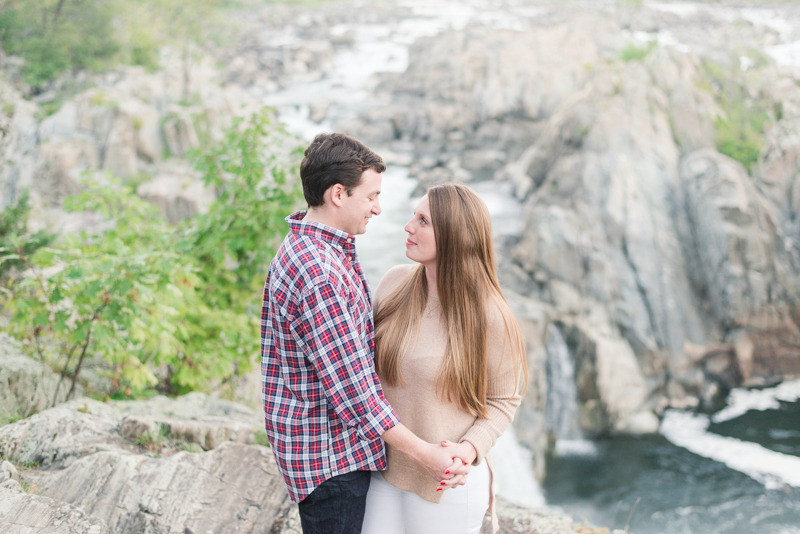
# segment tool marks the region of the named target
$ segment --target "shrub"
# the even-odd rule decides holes
[[[620,59],[625,62],[634,61],[640,61],[647,57],[650,53],[657,45],[657,41],[650,41],[643,47],[638,47],[634,44],[630,43],[623,48],[620,54]]]
[[[136,196],[131,187],[115,180],[88,183],[85,191],[66,200],[66,209],[100,213],[115,224],[103,234],[65,235],[56,246],[38,249],[31,255],[18,254],[4,261],[23,261],[32,268],[26,275],[12,278],[6,305],[12,316],[10,329],[39,359],[51,363],[61,374],[61,383],[69,379],[71,397],[86,357],[97,354],[112,365],[116,389],[138,397],[154,387],[165,393],[178,394],[207,388],[249,370],[259,351],[258,287],[263,281],[277,239],[285,230],[284,217],[297,206],[299,195],[297,172],[300,152],[294,141],[281,127],[272,125],[268,111],[235,122],[221,143],[195,155],[206,182],[216,187],[220,196],[207,213],[176,228],[159,215],[155,207]],[[227,257],[237,261],[236,269],[225,268]]]
[[[718,151],[740,162],[749,172],[751,168],[759,159],[764,140],[764,132],[770,121],[769,112],[774,107],[761,97],[752,98],[748,86],[748,75],[739,68],[739,62],[735,60],[729,68],[706,60],[703,64],[704,80],[701,81],[701,86],[713,94],[724,115],[715,120],[715,141]],[[755,62],[756,68],[765,64],[765,60],[756,58]]]
[[[89,68],[97,70],[108,65],[117,52],[118,47],[114,37],[112,22],[113,13],[112,4],[107,0],[59,0],[55,2],[44,0],[4,0],[0,13],[0,42],[8,53],[20,55],[25,58],[24,76],[27,83],[33,86],[38,86],[71,69]]]

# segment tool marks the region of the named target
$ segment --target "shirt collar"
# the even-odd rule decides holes
[[[302,210],[290,215],[285,219],[289,226],[290,231],[298,235],[303,235],[315,238],[328,243],[341,249],[347,250],[354,247],[355,240],[353,236],[346,232],[321,223],[303,220],[308,210]]]

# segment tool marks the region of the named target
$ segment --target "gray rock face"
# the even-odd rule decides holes
[[[572,518],[568,515],[545,509],[533,509],[516,505],[499,497],[496,506],[501,534],[572,534]],[[492,532],[485,528],[482,532]]]
[[[4,333],[0,333],[0,402],[0,420],[23,418],[50,407],[55,402],[64,402],[71,383],[67,382],[61,386],[56,397],[56,388],[60,378],[46,366],[22,354],[17,342],[9,337]]]
[[[62,502],[39,495],[26,494],[19,485],[0,485],[0,526],[5,534],[108,534],[112,532],[102,520],[87,514],[81,509]]]
[[[86,398],[72,401],[13,424],[0,427],[0,455],[19,463],[36,462],[44,469],[25,470],[23,479],[35,488],[40,498],[54,498],[43,518],[77,506],[100,525],[107,524],[112,532],[207,532],[269,532],[279,524],[291,524],[289,499],[269,448],[250,445],[263,422],[261,417],[248,408],[200,394],[191,394],[176,400],[158,397],[142,402],[99,403]]]
[[[0,427],[0,456],[21,463],[39,462],[40,468],[18,472],[9,461],[0,465],[0,529],[4,532],[54,532],[101,533],[226,532],[301,534],[297,507],[291,503],[269,448],[252,444],[255,429],[262,425],[262,417],[246,407],[200,394],[192,394],[176,399],[158,397],[145,401],[99,403],[85,398],[72,401],[13,424]],[[530,510],[497,500],[502,533],[532,532],[570,534],[571,517],[544,510]],[[36,496],[23,492],[17,479],[36,489]]]
[[[268,448],[234,443],[226,443],[207,453],[180,452],[165,458],[152,458],[142,455],[105,451],[78,459],[64,470],[42,472],[26,477],[34,482],[41,494],[54,496],[106,521],[114,532],[172,532],[189,530],[193,532],[269,532],[283,507],[288,506],[288,496]]]
[[[695,286],[708,297],[715,320],[727,330],[771,320],[763,314],[776,314],[791,303],[797,301],[799,288],[797,281],[798,265],[787,251],[791,249],[791,243],[787,246],[777,215],[772,207],[756,188],[742,165],[709,149],[687,154],[681,162],[681,175],[686,209],[691,235],[682,236],[682,242],[688,245],[690,256],[695,263],[690,271]]]
[[[775,120],[752,180],[741,166],[715,152],[715,121],[725,117],[708,88],[708,60],[723,64],[729,60],[717,53],[724,32],[716,30],[700,38],[697,33],[713,15],[686,18],[651,8],[580,12],[572,6],[548,7],[546,13],[518,31],[488,29],[479,25],[421,40],[413,47],[407,72],[383,77],[379,90],[389,93],[391,105],[365,111],[358,120],[341,126],[380,144],[413,149],[411,173],[421,178],[417,193],[440,181],[509,180],[525,206],[526,226],[520,239],[507,250],[520,272],[507,278],[505,286],[549,312],[540,322],[517,314],[533,339],[531,364],[541,363],[542,322],[555,322],[567,338],[576,361],[583,427],[592,432],[649,432],[658,429],[657,416],[666,405],[709,408],[733,386],[764,384],[800,376],[800,330],[797,326],[798,221],[795,203],[798,154],[797,129],[799,93],[793,73],[765,67],[749,82],[750,94],[768,94],[775,102]],[[546,384],[531,376],[534,385],[518,414],[517,434],[537,452]],[[624,29],[651,34],[671,31],[692,46],[648,46],[631,38]],[[725,27],[748,42],[768,43],[767,30],[757,24]],[[622,59],[626,47],[638,49],[635,59]]]

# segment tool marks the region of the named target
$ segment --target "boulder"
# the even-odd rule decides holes
[[[20,344],[4,333],[0,333],[0,421],[24,418],[50,407],[55,402],[63,402],[69,390],[70,382],[64,383],[56,396],[56,387],[59,381],[59,376],[53,372],[48,366],[22,354]]]
[[[500,528],[498,534],[573,534],[573,522],[572,517],[566,514],[543,508],[537,509],[520,506],[506,500],[501,497],[496,497],[496,511]],[[485,523],[482,533],[491,533],[491,529]]]
[[[71,504],[104,521],[117,533],[154,532],[269,532],[273,527],[275,520],[290,503],[272,453],[268,448],[234,443],[224,443],[214,450],[204,453],[179,452],[164,458],[154,458],[139,454],[127,454],[120,451],[103,451],[78,459],[65,469],[54,471],[40,471],[26,475],[26,479],[36,484],[39,493]]]
[[[27,493],[15,482],[11,484],[0,484],[0,529],[5,534],[109,534],[114,531],[109,529],[105,522],[86,513],[81,509],[63,502],[40,495]]]
[[[745,169],[738,162],[709,149],[688,153],[681,162],[681,177],[683,198],[688,225],[681,227],[691,231],[681,236],[692,262],[689,272],[695,285],[707,298],[716,321],[727,330],[748,326],[766,326],[780,321],[781,310],[798,301],[800,294],[798,275],[800,264],[789,252],[792,246],[790,238],[784,236],[775,210],[753,184]]]
[[[103,403],[86,398],[77,399],[57,406],[11,425],[0,428],[0,456],[20,463],[35,462],[45,467],[61,468],[69,465],[77,459],[99,452],[118,451],[133,453],[145,450],[161,453],[188,448],[192,450],[211,450],[226,440],[252,444],[263,425],[263,419],[257,412],[240,405],[198,393],[192,393],[175,400],[157,396],[147,401]]]
[[[146,200],[158,206],[160,213],[167,218],[174,224],[179,221],[207,211],[210,205],[216,199],[213,189],[205,186],[202,182],[197,179],[193,170],[187,166],[172,164],[165,164],[159,174],[151,180],[140,184],[137,188],[137,194]]]
[[[38,106],[24,98],[13,85],[0,76],[0,159],[3,163],[0,167],[0,209],[17,199],[21,188],[29,188],[33,185],[36,156],[37,134],[38,122],[36,118]],[[32,204],[36,204],[38,199],[32,198]]]

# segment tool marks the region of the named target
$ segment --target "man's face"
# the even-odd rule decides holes
[[[382,178],[381,174],[372,169],[367,169],[362,175],[360,184],[353,189],[351,194],[342,196],[343,227],[341,229],[352,235],[359,235],[365,233],[370,217],[381,214],[379,199]]]

